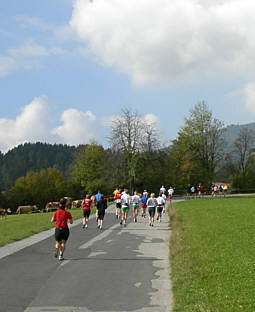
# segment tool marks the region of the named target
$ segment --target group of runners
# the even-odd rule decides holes
[[[155,197],[155,193],[148,194],[148,193],[145,189],[142,194],[135,191],[133,195],[129,195],[128,190],[124,189],[123,191],[116,189],[114,192],[114,198],[116,206],[116,219],[120,219],[120,225],[126,226],[127,219],[130,208],[132,209],[132,215],[134,222],[137,222],[138,212],[141,207],[141,215],[144,219],[148,208],[149,221],[149,225],[152,226],[154,225],[154,219],[156,214],[157,220],[161,223],[162,213],[164,210],[167,197],[165,193],[166,193],[166,189],[162,186],[160,189],[158,197]],[[173,188],[170,189],[172,190],[168,191],[168,198],[171,202],[173,193]]]
[[[190,198],[197,198],[203,197],[206,193],[206,191],[204,185],[200,183],[201,184],[191,185],[189,184],[187,187],[187,197]],[[210,188],[210,192],[212,197],[214,197],[217,195],[224,195],[224,197],[226,196],[228,189],[228,188],[227,184],[222,184],[218,185],[216,184],[212,184]]]
[[[135,223],[137,222],[139,208],[141,208],[141,217],[146,218],[146,212],[148,209],[149,225],[153,227],[155,215],[158,221],[161,222],[162,214],[165,210],[165,206],[167,198],[166,194],[166,190],[163,185],[159,191],[158,197],[155,197],[155,193],[148,194],[147,190],[144,190],[142,195],[135,191],[132,196],[129,194],[127,188],[122,191],[117,189],[113,192],[116,209],[116,218],[120,223],[120,225],[126,226],[128,216],[130,208],[132,209],[132,216]],[[63,260],[63,256],[69,235],[68,223],[72,224],[73,221],[71,213],[65,210],[66,206],[66,199],[60,199],[59,209],[55,211],[50,221],[55,223],[55,241],[54,257],[58,257],[59,260]],[[107,201],[103,194],[102,195],[99,190],[96,195],[92,196],[86,195],[82,202],[82,210],[83,214],[82,223],[82,229],[88,229],[89,217],[91,212],[92,204],[94,203],[96,207],[96,216],[97,228],[101,230],[103,229],[103,222],[105,214],[105,210],[107,209]],[[169,203],[171,203],[174,190],[171,186],[167,191]]]

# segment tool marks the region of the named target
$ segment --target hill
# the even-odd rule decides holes
[[[250,123],[241,125],[228,125],[225,129],[223,136],[226,143],[225,148],[226,151],[231,151],[233,148],[233,144],[234,142],[237,138],[240,132],[243,128],[246,128],[255,132],[255,121],[254,123]],[[255,143],[254,141],[254,145],[255,147]]]
[[[0,182],[1,186],[5,189],[9,186],[13,184],[18,177],[25,176],[28,171],[38,172],[42,169],[51,168],[55,168],[65,173],[67,172],[69,167],[73,161],[76,154],[81,148],[84,148],[84,146],[77,147],[59,144],[55,144],[53,145],[45,143],[41,143],[27,143],[18,146],[10,150],[5,154],[1,154],[0,163]]]

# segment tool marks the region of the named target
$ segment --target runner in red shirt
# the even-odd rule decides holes
[[[63,260],[63,254],[65,250],[65,246],[69,236],[68,220],[71,225],[73,223],[72,216],[70,213],[65,210],[66,202],[66,201],[64,198],[60,199],[59,208],[56,212],[55,211],[51,219],[51,222],[56,222],[55,225],[55,239],[56,241],[55,246],[54,257],[57,257],[59,251],[59,260]]]
[[[92,201],[89,195],[86,195],[86,199],[85,197],[82,201],[83,218],[83,223],[82,227],[84,228],[88,228],[88,223],[91,210]]]

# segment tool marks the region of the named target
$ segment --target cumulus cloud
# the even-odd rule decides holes
[[[6,151],[12,147],[25,142],[29,142],[44,141],[47,137],[47,118],[49,107],[49,102],[45,96],[41,96],[36,98],[29,104],[22,109],[20,115],[15,118],[14,120],[1,118],[0,121],[0,147],[2,151]]]
[[[233,75],[233,73],[248,72],[251,64],[254,65],[255,41],[254,37],[255,21],[254,17],[255,5],[254,0],[218,0],[214,1],[204,0],[126,0],[122,1],[116,0],[75,0],[73,7],[73,13],[70,22],[71,28],[85,44],[92,55],[99,61],[129,75],[135,84],[144,84],[156,81],[170,82],[187,78],[192,79],[217,73]]]
[[[27,142],[35,143],[36,142],[42,142],[64,144],[72,145],[87,144],[91,143],[91,141],[106,141],[106,135],[110,130],[112,121],[118,116],[108,116],[98,117],[89,111],[82,111],[72,108],[64,110],[59,117],[59,125],[54,127],[52,125],[54,121],[56,124],[56,119],[52,112],[52,105],[48,98],[44,95],[42,95],[33,99],[31,102],[22,108],[19,115],[14,119],[0,118],[0,149],[3,153],[20,144]],[[152,114],[148,114],[140,117],[150,124],[154,124],[158,122],[158,117]]]
[[[68,109],[63,111],[60,117],[60,125],[53,128],[51,123],[55,122],[52,116],[51,104],[46,96],[40,96],[35,98],[27,105],[23,107],[19,115],[14,119],[0,118],[0,150],[5,152],[14,147],[25,142],[38,142],[59,143],[72,145],[85,144],[97,139],[97,134],[105,128],[104,118],[97,118],[94,114],[89,111],[85,112],[74,109]]]
[[[94,114],[89,111],[87,112],[82,112],[75,109],[68,109],[63,112],[61,117],[62,125],[53,129],[52,133],[56,135],[60,138],[63,143],[72,145],[84,144],[88,143],[95,138],[96,134],[100,127],[100,121],[96,118]]]

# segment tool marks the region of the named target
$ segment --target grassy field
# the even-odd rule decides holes
[[[174,312],[183,312],[187,311],[194,312],[216,312],[255,311],[255,198],[230,198],[228,199],[215,199],[191,200],[174,204],[170,211],[170,218],[172,233],[170,246],[171,272],[175,302]]]
[[[54,227],[54,224],[51,224],[50,221],[53,213],[32,213],[34,214],[11,215],[7,216],[7,219],[0,219],[0,247],[12,242],[28,237],[32,235]],[[77,219],[82,218],[82,212],[80,208],[70,210],[74,220]],[[91,211],[94,212],[94,210]]]

